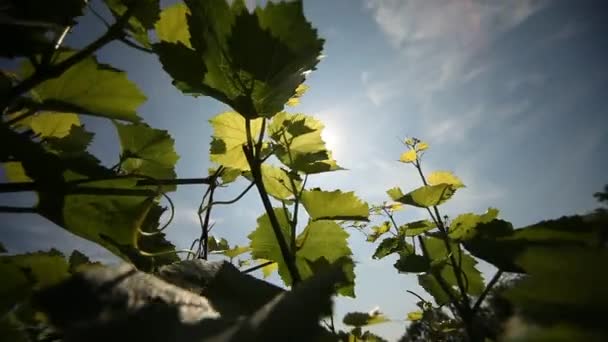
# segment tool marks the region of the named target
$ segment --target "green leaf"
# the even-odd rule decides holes
[[[226,250],[230,248],[228,242],[225,238],[218,239],[212,236],[211,235],[208,239],[208,245],[207,247],[209,252],[220,251]]]
[[[136,85],[127,79],[126,73],[98,63],[95,57],[88,57],[70,68],[58,77],[43,82],[32,90],[36,93],[35,100],[40,102],[39,106],[44,109],[65,112],[73,112],[133,122],[137,122],[141,120],[136,114],[136,109],[147,99]],[[59,63],[73,55],[74,51],[62,51],[56,53],[55,63]],[[22,77],[27,77],[33,74],[34,68],[29,62],[25,62],[22,71]]]
[[[232,259],[238,256],[251,251],[252,249],[248,246],[239,246],[237,245],[232,248],[223,251],[220,253]]]
[[[412,163],[416,161],[417,159],[417,155],[416,150],[412,149],[409,150],[401,154],[399,161],[403,162],[404,163]]]
[[[481,215],[477,215],[472,213],[462,214],[458,216],[451,222],[448,235],[455,240],[468,240],[475,236],[476,232],[476,227],[480,224],[485,224],[490,222],[496,218],[499,212],[496,208],[489,208],[487,212]]]
[[[412,222],[399,226],[399,233],[407,237],[416,236],[421,234],[427,231],[434,229],[436,226],[434,223],[428,220],[421,220]]]
[[[71,232],[79,236],[102,245],[119,256],[127,258],[127,251],[135,252],[133,248],[138,229],[150,210],[152,204],[149,198],[141,196],[79,194],[75,193],[64,195],[41,193],[37,208],[40,214]],[[112,190],[126,190],[135,189],[136,179],[114,179],[88,182],[78,187],[80,191],[85,191],[89,188],[94,188]]]
[[[87,265],[92,263],[88,257],[84,254],[78,250],[74,250],[70,255],[68,259],[69,268],[69,272],[72,273],[76,272],[76,271],[84,265]]]
[[[429,260],[423,256],[418,255],[414,254],[402,254],[393,266],[401,273],[416,273],[427,272],[431,266]]]
[[[545,221],[526,227],[514,229],[510,223],[500,220],[494,220],[485,224],[478,225],[476,229],[477,235],[473,238],[464,242],[464,246],[475,256],[493,264],[504,271],[521,273],[525,271],[515,262],[518,256],[533,247],[552,247],[556,248],[577,247],[594,247],[601,243],[607,222],[606,218],[589,216],[577,216],[565,217],[555,220]]]
[[[128,20],[127,29],[130,33],[132,37],[146,47],[150,46],[149,37],[148,39],[147,31],[153,28],[155,23],[159,18],[160,7],[159,6],[159,0],[140,0],[136,1],[120,0],[105,0],[106,5],[110,8],[111,12],[117,17],[123,15],[126,10],[132,6],[135,6],[132,17]]]
[[[401,238],[397,237],[390,237],[384,239],[379,245],[376,250],[373,256],[374,259],[381,259],[393,253],[405,253],[412,250],[412,246],[406,243]]]
[[[117,130],[121,145],[121,170],[127,174],[141,175],[151,177],[157,179],[174,179],[176,176],[174,169],[179,157],[175,150],[173,139],[166,130],[153,129],[146,124],[122,124],[114,121]],[[176,189],[176,186],[163,186],[163,191],[172,191]]]
[[[261,270],[262,270],[263,278],[267,278],[273,273],[278,270],[278,265],[276,262],[272,262],[272,263],[262,267]],[[263,259],[257,259],[256,262],[260,265],[269,262],[269,260]]]
[[[448,294],[443,290],[439,283],[433,275],[429,274],[422,274],[418,276],[418,281],[419,285],[425,289],[428,293],[432,295],[435,300],[436,304],[440,306],[446,304],[450,302],[450,298]],[[452,288],[451,291],[455,294]],[[458,297],[456,294],[456,298]]]
[[[386,316],[380,313],[372,315],[370,313],[358,312],[349,312],[344,316],[343,320],[343,324],[352,326],[359,327],[377,324],[388,322],[390,321]]]
[[[0,256],[0,274],[2,274],[2,282],[0,282],[0,314],[4,314],[16,304],[25,299],[35,290],[39,290],[58,283],[69,276],[68,270],[69,266],[64,257],[61,253],[54,249],[47,252],[40,252],[6,256]]]
[[[367,239],[365,239],[369,242],[374,242],[381,236],[390,230],[391,225],[390,221],[384,221],[382,224],[372,227],[372,233],[368,235]]]
[[[29,342],[31,341],[22,322],[13,314],[4,314],[0,319],[0,335],[3,341],[18,342]]]
[[[253,12],[248,11],[242,2],[237,1],[229,5],[222,0],[186,0],[190,14],[186,15],[190,33],[190,43],[194,52],[184,61],[177,58],[161,58],[164,67],[175,79],[177,87],[189,93],[211,96],[227,104],[246,117],[253,118],[261,116],[269,117],[282,110],[285,104],[296,92],[297,87],[305,80],[304,71],[311,70],[317,65],[323,42],[304,17],[301,2],[267,3],[264,8],[258,8]],[[185,43],[184,35],[168,35],[164,25],[160,37],[177,42],[165,46],[173,49]],[[191,69],[200,77],[185,78],[181,77],[175,78],[175,71]],[[169,16],[179,17],[183,14],[176,9],[174,13],[168,13],[165,20],[170,23]],[[176,55],[181,53],[165,51],[165,55]]]
[[[478,263],[474,258],[462,251],[460,256],[458,253],[458,247],[455,243],[450,242],[450,249],[455,260],[460,263],[461,272],[466,291],[472,295],[480,295],[484,289],[484,282],[481,273],[474,266]],[[445,280],[450,286],[457,287],[458,283],[454,271],[452,264],[447,262],[441,262],[449,258],[449,254],[444,242],[441,238],[427,237],[424,241],[428,256]]]
[[[245,120],[242,116],[234,112],[225,112],[216,116],[209,121],[214,129],[214,133],[212,137],[210,156],[210,160],[227,167],[242,171],[249,171],[250,169],[243,150],[243,145],[247,145],[247,134]],[[251,120],[251,137],[256,140],[261,129],[262,119]]]
[[[533,322],[542,322],[546,324],[565,323],[576,325],[581,329],[601,331],[605,332],[605,322],[604,318],[607,313],[608,297],[605,290],[608,285],[608,278],[602,267],[608,260],[608,251],[604,249],[573,246],[542,246],[530,248],[517,257],[516,262],[529,274],[513,284],[504,294],[517,308],[521,316]]]
[[[456,188],[460,188],[465,187],[461,180],[452,173],[448,171],[435,171],[430,174],[426,177],[429,185],[449,184]]]
[[[276,237],[267,214],[264,214],[257,219],[257,228],[247,237],[250,239],[251,255],[253,259],[264,259],[277,262],[279,274],[287,285],[291,284],[291,278],[282,254]],[[286,216],[286,211],[281,208],[275,208],[274,211],[280,226],[284,241],[289,245],[291,240],[291,231],[289,222],[290,217]]]
[[[294,198],[294,193],[301,191],[301,180],[297,174],[291,174],[281,168],[267,164],[262,164],[261,168],[262,170],[262,179],[267,193],[278,200],[286,200]],[[247,178],[252,180],[250,173],[249,173]],[[294,183],[295,189],[292,188],[292,182]]]
[[[417,321],[422,319],[423,317],[423,312],[418,310],[419,311],[414,311],[407,314],[407,320],[412,321]]]
[[[297,105],[300,103],[300,99],[309,88],[308,86],[304,84],[300,84],[296,89],[294,96],[289,99],[286,104],[287,105],[292,107]]]
[[[275,143],[275,154],[280,161],[291,169],[305,173],[310,174],[332,171],[341,169],[333,159],[330,151],[326,149],[322,136],[323,124],[319,121],[309,116],[301,114],[290,114],[282,112],[274,116],[268,127],[268,132],[271,138]]]
[[[61,138],[51,137],[47,138],[46,141],[50,148],[59,154],[63,158],[78,158],[76,157],[87,158],[97,164],[98,162],[96,158],[85,152],[92,141],[94,134],[87,131],[81,126],[72,125],[68,135]]]
[[[3,165],[5,171],[5,175],[8,180],[12,182],[31,182],[32,180],[26,173],[21,162],[6,162],[1,164]]]
[[[346,281],[339,290],[340,294],[354,297],[354,264],[349,257],[353,254],[348,246],[347,239],[349,235],[343,228],[334,221],[325,220],[311,221],[297,238],[296,241],[297,250],[296,255],[296,264],[303,279],[310,277],[316,272],[320,272],[327,268],[332,264],[338,262],[342,263],[342,269],[346,276]],[[328,265],[317,265],[318,270],[310,265],[321,260],[325,261]],[[279,267],[279,272],[286,284],[291,284],[291,279],[282,274]]]
[[[387,189],[387,193],[389,196],[393,201],[397,201],[405,196],[401,189],[399,187],[395,187],[388,190]]]
[[[72,126],[80,126],[80,121],[78,115],[70,113],[42,112],[32,117],[29,123],[29,127],[43,138],[51,137],[60,138],[67,136],[70,132]]]
[[[189,14],[189,9],[184,3],[176,3],[162,10],[159,20],[155,23],[155,31],[159,40],[170,43],[181,43],[186,47],[190,49],[193,47],[190,44],[190,35],[186,22],[187,14]]]
[[[338,190],[332,192],[317,190],[307,190],[302,192],[301,201],[312,220],[321,220],[325,219],[342,220],[364,221],[368,220],[369,208],[367,204],[355,196],[354,192],[348,192],[344,193]]]
[[[405,204],[423,208],[426,208],[439,205],[445,202],[451,198],[456,190],[451,184],[441,184],[435,185],[423,186],[399,198],[394,198],[393,196],[399,195],[398,189],[391,189],[389,195],[394,200]]]

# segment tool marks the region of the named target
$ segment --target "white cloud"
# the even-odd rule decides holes
[[[385,67],[384,73],[372,78],[373,70],[368,71],[362,79],[369,100],[378,106],[401,94],[415,92],[414,96],[430,101],[433,93],[444,89],[455,80],[471,80],[487,70],[487,66],[479,65],[470,65],[470,58],[486,47],[500,34],[516,26],[543,6],[546,1],[526,0],[515,2],[493,2],[470,0],[438,1],[416,0],[366,0],[366,4],[378,26],[392,46],[399,51],[400,57]],[[407,84],[416,84],[409,88]]]

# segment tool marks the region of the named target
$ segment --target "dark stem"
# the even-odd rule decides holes
[[[294,286],[300,282],[301,278],[295,263],[295,257],[290,251],[289,247],[281,230],[281,228],[263,183],[260,161],[256,158],[260,157],[255,155],[256,147],[251,136],[251,120],[246,117],[246,123],[247,145],[243,145],[243,149],[249,165],[251,169],[252,177],[255,183],[272,228],[278,243],[283,258],[293,281]]]
[[[489,293],[490,291],[498,281],[504,272],[502,270],[498,270],[486,286],[486,287],[480,296],[479,296],[472,309],[472,314],[474,315],[480,307],[483,302]]]
[[[30,207],[20,207],[4,206],[0,206],[0,212],[5,213],[37,213],[37,212],[36,208]]]
[[[141,180],[136,183],[136,186],[165,185],[177,185],[200,184],[210,184],[209,178],[184,178],[182,179],[168,179],[146,180]],[[14,192],[37,191],[44,190],[44,186],[34,181],[35,182],[22,182],[0,183],[0,193]],[[114,177],[106,177],[98,179],[86,179],[86,182],[91,182],[101,180],[108,180],[126,178],[123,176],[118,176]],[[72,193],[71,186],[81,183],[81,182],[71,182],[66,184],[67,192]],[[145,190],[127,189],[122,189],[129,193],[137,193]],[[91,187],[86,187],[86,189],[95,189]],[[80,188],[84,190],[84,187]]]
[[[252,267],[242,271],[242,273],[250,273],[257,270],[275,263],[274,261],[268,261],[263,263]]]

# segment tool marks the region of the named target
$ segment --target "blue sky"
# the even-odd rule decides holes
[[[608,103],[604,98],[608,83],[608,22],[604,18],[608,5],[602,0],[507,1],[441,0],[304,0],[304,9],[308,18],[326,40],[323,60],[306,83],[311,87],[296,110],[320,118],[327,125],[324,136],[339,164],[349,170],[311,177],[308,184],[326,189],[353,190],[371,204],[387,200],[385,190],[398,185],[407,191],[421,184],[412,167],[396,161],[404,148],[398,139],[413,135],[426,141],[432,146],[423,161],[424,170],[452,170],[467,185],[441,211],[453,217],[462,212],[482,212],[490,206],[500,208],[502,217],[520,226],[567,214],[585,213],[597,207],[592,195],[608,183]],[[184,97],[174,88],[155,57],[115,43],[99,52],[98,59],[128,72],[130,79],[137,83],[149,99],[138,112],[151,126],[166,129],[173,135],[180,158],[176,171],[180,177],[198,177],[206,174],[211,130],[207,120],[228,108],[209,98]],[[337,300],[337,320],[350,310],[367,311],[377,306],[391,318],[401,319],[414,308],[415,299],[404,291],[410,289],[422,294],[413,275],[399,275],[392,266],[394,258],[371,260],[375,246],[365,242],[364,237],[353,230],[350,241],[357,263],[357,298]],[[50,245],[67,250],[85,247],[93,257],[104,258],[107,254],[83,240],[73,237],[40,217],[2,214],[2,240],[11,251],[46,249]],[[235,206],[214,210],[214,233],[240,245],[245,243],[263,209],[253,191]],[[199,186],[181,187],[172,197],[177,207],[177,218],[168,230],[170,240],[186,249],[199,230],[195,211],[204,190]],[[84,123],[98,134],[91,150],[110,166],[118,157],[117,135],[108,121],[86,118]],[[103,32],[104,26],[90,15],[67,40],[68,45],[81,47]],[[371,329],[393,340],[404,330],[403,322],[380,325]],[[1,204],[32,203],[31,195],[5,196],[0,197]],[[397,216],[400,222],[423,218],[425,212],[409,208]],[[245,183],[238,183],[220,192],[218,197],[228,199],[238,193]],[[493,269],[483,264],[482,269],[489,275]]]

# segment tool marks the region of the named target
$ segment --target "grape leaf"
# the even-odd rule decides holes
[[[455,240],[467,240],[473,238],[477,232],[476,227],[480,224],[485,224],[490,222],[496,218],[499,212],[496,208],[489,208],[485,214],[479,215],[468,213],[457,216],[450,224],[448,236]]]
[[[262,179],[267,193],[278,200],[286,200],[294,198],[294,192],[299,192],[301,189],[301,178],[295,173],[290,174],[284,169],[268,164],[261,164],[262,174]],[[249,180],[253,180],[250,172],[244,174]],[[292,180],[296,188],[292,190]]]
[[[257,228],[247,237],[250,239],[251,255],[254,259],[265,259],[275,261],[278,265],[278,272],[287,284],[291,284],[291,278],[279,246],[278,242],[271,225],[268,215],[264,214],[257,219]],[[283,237],[288,246],[291,239],[291,233],[289,221],[290,219],[282,208],[275,208],[274,212],[278,220]]]
[[[177,3],[165,8],[161,11],[159,20],[155,24],[155,31],[159,41],[171,43],[181,43],[188,48],[192,49],[190,42],[190,34],[188,30],[188,26],[183,24],[185,23],[187,14],[189,14],[189,9],[184,3]]]
[[[405,196],[401,189],[399,187],[395,187],[388,190],[387,189],[387,193],[389,196],[393,201],[397,201]]]
[[[210,160],[227,167],[242,171],[248,171],[250,168],[245,156],[242,146],[247,144],[247,137],[245,119],[237,113],[233,112],[224,112],[211,119],[210,122],[214,129],[214,133],[212,139],[210,153]],[[251,137],[256,140],[261,129],[262,119],[257,119],[251,121]]]
[[[414,311],[407,314],[407,320],[412,321],[417,321],[422,319],[423,317],[423,312],[418,310],[419,311]]]
[[[461,188],[465,186],[460,179],[448,171],[435,171],[430,174],[426,177],[429,185],[449,184],[456,188]]]
[[[497,219],[485,224],[481,224],[476,227],[477,234],[471,239],[464,242],[465,248],[475,256],[493,264],[504,271],[521,273],[526,272],[515,262],[517,257],[531,247],[553,247],[557,248],[573,246],[586,247],[596,246],[601,243],[603,234],[605,234],[606,218],[588,215],[586,216],[577,216],[565,217],[555,220],[543,221],[533,225],[514,230],[510,223]]]
[[[301,114],[290,114],[282,112],[274,116],[268,127],[268,133],[275,143],[275,154],[280,161],[291,169],[309,174],[338,170],[341,169],[333,159],[330,151],[327,150],[321,135],[324,126],[321,122],[309,116]]]
[[[416,161],[417,159],[417,154],[415,150],[411,149],[401,154],[399,161],[403,162],[404,163],[412,163]]]
[[[372,315],[370,313],[360,312],[349,312],[344,316],[343,320],[343,324],[358,327],[365,326],[377,324],[388,322],[390,321],[385,315],[380,313]]]
[[[270,117],[283,109],[285,103],[295,95],[297,87],[305,80],[305,71],[312,70],[317,65],[323,42],[304,17],[301,2],[267,3],[264,8],[258,7],[251,13],[240,0],[229,5],[222,0],[186,0],[189,12],[186,16],[189,29],[191,50],[185,44],[184,33],[170,35],[165,29],[171,21],[169,17],[178,18],[184,12],[179,9],[160,18],[168,23],[163,26],[159,39],[166,39],[161,54],[161,63],[174,79],[177,87],[190,94],[211,96],[227,104],[245,117],[253,118],[261,116]],[[193,70],[197,77],[183,77],[188,69]],[[181,60],[174,57],[179,55],[189,57]]]
[[[455,260],[460,263],[460,268],[466,292],[472,295],[480,295],[484,289],[484,282],[480,271],[475,268],[477,261],[470,255],[461,250],[461,255],[458,254],[458,246],[454,243],[450,241],[450,247]],[[447,249],[443,240],[439,238],[427,237],[424,242],[430,261],[438,268],[443,279],[451,286],[456,287],[458,283],[454,273],[454,269],[451,263],[441,262],[449,257]]]
[[[414,254],[402,254],[399,259],[395,262],[394,267],[401,273],[416,273],[427,272],[431,266],[429,260],[423,256]]]
[[[41,101],[34,106],[47,110],[66,112],[74,112],[133,122],[137,122],[141,120],[136,114],[136,110],[146,99],[136,85],[127,79],[126,73],[98,63],[95,57],[88,57],[70,68],[58,77],[43,82],[32,90],[36,93],[35,101]],[[53,63],[58,63],[73,55],[75,51],[62,51],[57,53]],[[22,69],[22,77],[28,77],[33,74],[34,68],[30,62],[24,62]]]
[[[346,277],[346,282],[339,288],[338,292],[343,295],[354,297],[354,264],[350,258],[352,254],[347,242],[348,234],[343,228],[334,221],[325,220],[311,221],[296,239],[297,252],[296,255],[296,264],[303,279],[310,277],[317,272],[321,272],[335,263],[341,263],[341,267]],[[291,283],[291,279],[282,276],[287,285]]]
[[[433,275],[427,273],[418,275],[418,281],[419,285],[425,289],[428,293],[432,295],[435,300],[436,304],[440,306],[446,304],[450,302],[450,298],[448,294],[444,291],[439,283]],[[453,289],[450,289],[457,299],[458,297]]]
[[[159,18],[160,7],[159,4],[159,0],[140,0],[136,1],[120,0],[104,0],[106,4],[110,9],[113,14],[117,17],[123,15],[126,10],[132,6],[136,6],[131,15],[127,23],[127,29],[130,33],[132,37],[146,47],[150,47],[149,37],[148,39],[147,31],[153,28],[155,23]]]
[[[6,162],[1,164],[5,171],[5,175],[8,180],[12,182],[31,182],[32,180],[26,173],[21,162]]]
[[[146,176],[158,179],[174,179],[176,176],[174,169],[179,157],[175,151],[173,138],[164,130],[154,129],[143,123],[135,124],[122,124],[114,121],[121,144],[121,170],[129,174],[133,174]],[[171,186],[163,186],[163,191],[175,191],[176,185]]]
[[[424,208],[426,208],[439,205],[445,202],[451,198],[456,190],[451,184],[440,184],[436,185],[423,186],[415,190],[408,193],[401,197],[396,197],[399,195],[398,188],[389,190],[389,194],[393,200],[409,205]]]
[[[71,113],[42,112],[34,116],[29,120],[28,124],[31,129],[41,137],[44,138],[50,137],[61,138],[67,136],[70,132],[72,126],[80,126],[80,121],[78,115]]]
[[[0,313],[3,314],[14,305],[25,299],[35,290],[39,290],[58,283],[69,276],[69,267],[63,255],[56,250],[53,249],[47,252],[39,252],[16,255],[7,255],[0,256],[0,273],[3,279],[0,283]]]
[[[340,220],[363,221],[367,221],[369,214],[369,208],[367,204],[359,199],[353,192],[348,192],[344,193],[340,190],[336,190],[331,192],[318,190],[306,190],[302,192],[301,201],[312,220],[323,220],[327,219]]]
[[[294,96],[289,99],[286,104],[287,105],[292,107],[297,105],[300,103],[300,99],[309,88],[306,84],[301,84],[296,88]]]
[[[390,224],[392,224],[388,221],[385,221],[379,225],[372,227],[372,233],[368,235],[366,240],[369,242],[374,242],[381,236],[390,230]]]
[[[390,237],[384,239],[379,245],[376,250],[373,256],[374,259],[381,259],[393,253],[403,253],[412,252],[413,250],[412,246],[404,241],[398,237]]]
[[[420,220],[404,224],[399,227],[399,233],[407,237],[416,236],[421,234],[427,231],[434,229],[436,226],[434,223],[428,220]]]

